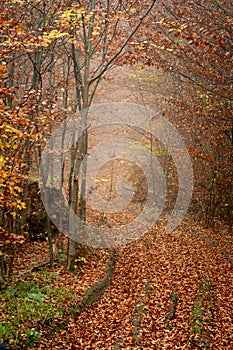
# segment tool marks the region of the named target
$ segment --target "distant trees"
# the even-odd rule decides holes
[[[157,65],[173,75],[175,83],[173,89],[175,94],[167,98],[167,106],[164,111],[182,131],[192,157],[195,170],[195,197],[198,201],[207,223],[210,224],[215,217],[232,224],[233,206],[232,187],[233,171],[232,167],[233,137],[233,120],[232,115],[233,93],[233,67],[232,63],[233,43],[233,7],[232,2],[223,0],[205,1],[164,1],[155,17],[150,19],[151,27],[144,48],[147,52],[147,63]]]

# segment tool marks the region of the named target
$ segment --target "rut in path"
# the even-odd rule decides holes
[[[163,227],[158,227],[143,238],[123,248],[117,250],[117,261],[111,285],[97,303],[83,311],[75,321],[73,336],[77,347],[88,349],[174,349],[175,346],[184,349],[194,349],[202,343],[203,337],[199,339],[199,343],[191,342],[193,332],[191,319],[197,296],[200,292],[200,286],[203,280],[203,276],[208,276],[214,301],[213,312],[217,314],[214,318],[214,323],[208,321],[208,307],[206,310],[205,331],[208,336],[208,349],[231,349],[231,342],[233,334],[232,324],[228,321],[232,316],[232,292],[233,278],[230,264],[221,251],[221,245],[211,245],[208,240],[194,234],[191,229],[181,227],[168,236]],[[208,300],[207,293],[204,300]]]

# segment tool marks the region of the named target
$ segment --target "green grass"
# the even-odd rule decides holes
[[[204,349],[208,349],[210,345],[212,335],[210,330],[210,326],[212,321],[214,309],[214,301],[212,295],[212,288],[210,283],[208,279],[204,278],[201,283],[200,287],[194,301],[193,307],[191,315],[191,324],[190,341],[195,347]]]
[[[23,282],[14,283],[10,286],[0,293],[1,313],[2,324],[0,326],[0,339],[11,342],[15,349],[35,347],[37,343],[42,335],[41,330],[45,325],[48,327],[56,320],[62,319],[62,316],[64,312],[70,304],[75,302],[78,298],[72,290],[71,290],[56,286],[55,281],[59,280],[60,276],[49,272],[41,271],[35,274],[34,274],[32,278]]]
[[[193,335],[194,334],[201,334],[204,332],[203,317],[204,312],[202,302],[202,298],[199,296],[195,302],[194,305],[192,312],[192,321],[191,326]]]

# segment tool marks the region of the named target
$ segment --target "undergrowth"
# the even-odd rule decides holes
[[[62,319],[65,310],[77,300],[77,296],[73,291],[63,287],[62,282],[59,284],[60,276],[52,272],[44,271],[40,271],[27,278],[23,281],[18,282],[17,279],[13,280],[10,286],[0,292],[1,308],[1,316],[2,322],[0,326],[0,340],[9,344],[15,349],[29,349],[36,346],[43,334],[48,331],[51,326],[58,321]]]

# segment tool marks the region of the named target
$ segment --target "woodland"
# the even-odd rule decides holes
[[[233,1],[226,0],[0,0],[0,216],[0,341],[9,349],[68,349],[125,350],[140,349],[231,350],[233,342],[233,189],[232,185],[233,173]],[[172,153],[171,143],[154,131],[151,116],[136,117],[136,111],[154,111],[162,118],[161,135],[164,125],[168,125],[185,148]],[[94,186],[88,188],[88,164],[95,148],[99,167],[93,174]],[[165,195],[158,195],[158,180],[152,166],[155,158],[166,187]],[[110,153],[97,150],[105,142],[110,147],[118,143],[119,156],[106,157]],[[113,237],[104,245],[108,232],[120,232],[123,244],[111,244]],[[161,210],[157,216],[149,201],[161,196]],[[180,219],[168,233],[167,227],[175,210]],[[120,114],[129,105],[128,123],[120,123]],[[129,149],[120,152],[122,143],[126,142],[134,147],[132,155]],[[89,200],[93,194],[98,193],[96,207]],[[99,124],[89,116],[92,110],[100,120]],[[94,227],[95,236],[88,236],[88,226]],[[116,124],[110,122],[117,113]],[[138,126],[149,123],[149,129]],[[142,218],[147,218],[148,229]],[[106,209],[112,204],[112,212]],[[106,207],[101,206],[101,197]],[[183,161],[185,155],[189,162]]]

